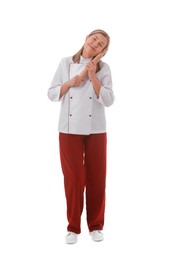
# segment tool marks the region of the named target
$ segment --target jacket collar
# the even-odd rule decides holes
[[[87,63],[93,59],[91,58],[86,58],[88,59],[83,58],[82,54],[80,57],[80,63]]]

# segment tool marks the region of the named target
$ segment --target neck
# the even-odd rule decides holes
[[[88,54],[83,50],[82,54],[81,54],[84,59],[88,59],[93,57]]]

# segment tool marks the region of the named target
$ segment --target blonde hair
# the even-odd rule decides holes
[[[103,50],[106,49],[108,49],[110,42],[110,38],[108,34],[103,30],[99,29],[97,29],[93,31],[87,36],[89,37],[95,34],[101,33],[99,34],[101,34],[107,38],[107,44]],[[75,54],[72,57],[74,63],[79,63],[80,59],[80,57],[82,54],[84,48],[84,44],[81,49]],[[100,69],[100,61],[99,63],[98,61],[97,66],[96,72],[98,72]]]

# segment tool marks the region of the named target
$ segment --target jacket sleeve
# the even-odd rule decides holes
[[[98,102],[107,107],[111,106],[114,102],[115,99],[112,87],[112,81],[111,72],[109,67],[106,63],[105,66],[101,69],[103,69],[102,75],[100,82],[101,80],[101,87],[99,97],[97,100]]]
[[[63,97],[60,98],[60,94],[61,86],[63,83],[63,60],[61,60],[55,73],[49,89],[48,90],[47,94],[49,99],[54,102],[58,101],[62,101],[61,100]]]

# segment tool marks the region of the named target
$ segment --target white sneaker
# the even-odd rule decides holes
[[[78,235],[77,234],[73,232],[69,232],[66,237],[65,240],[66,243],[69,244],[73,244],[77,242],[77,237]]]
[[[92,240],[96,242],[103,241],[104,240],[104,236],[102,232],[99,230],[95,230],[91,232],[90,233],[90,234],[92,238]]]

